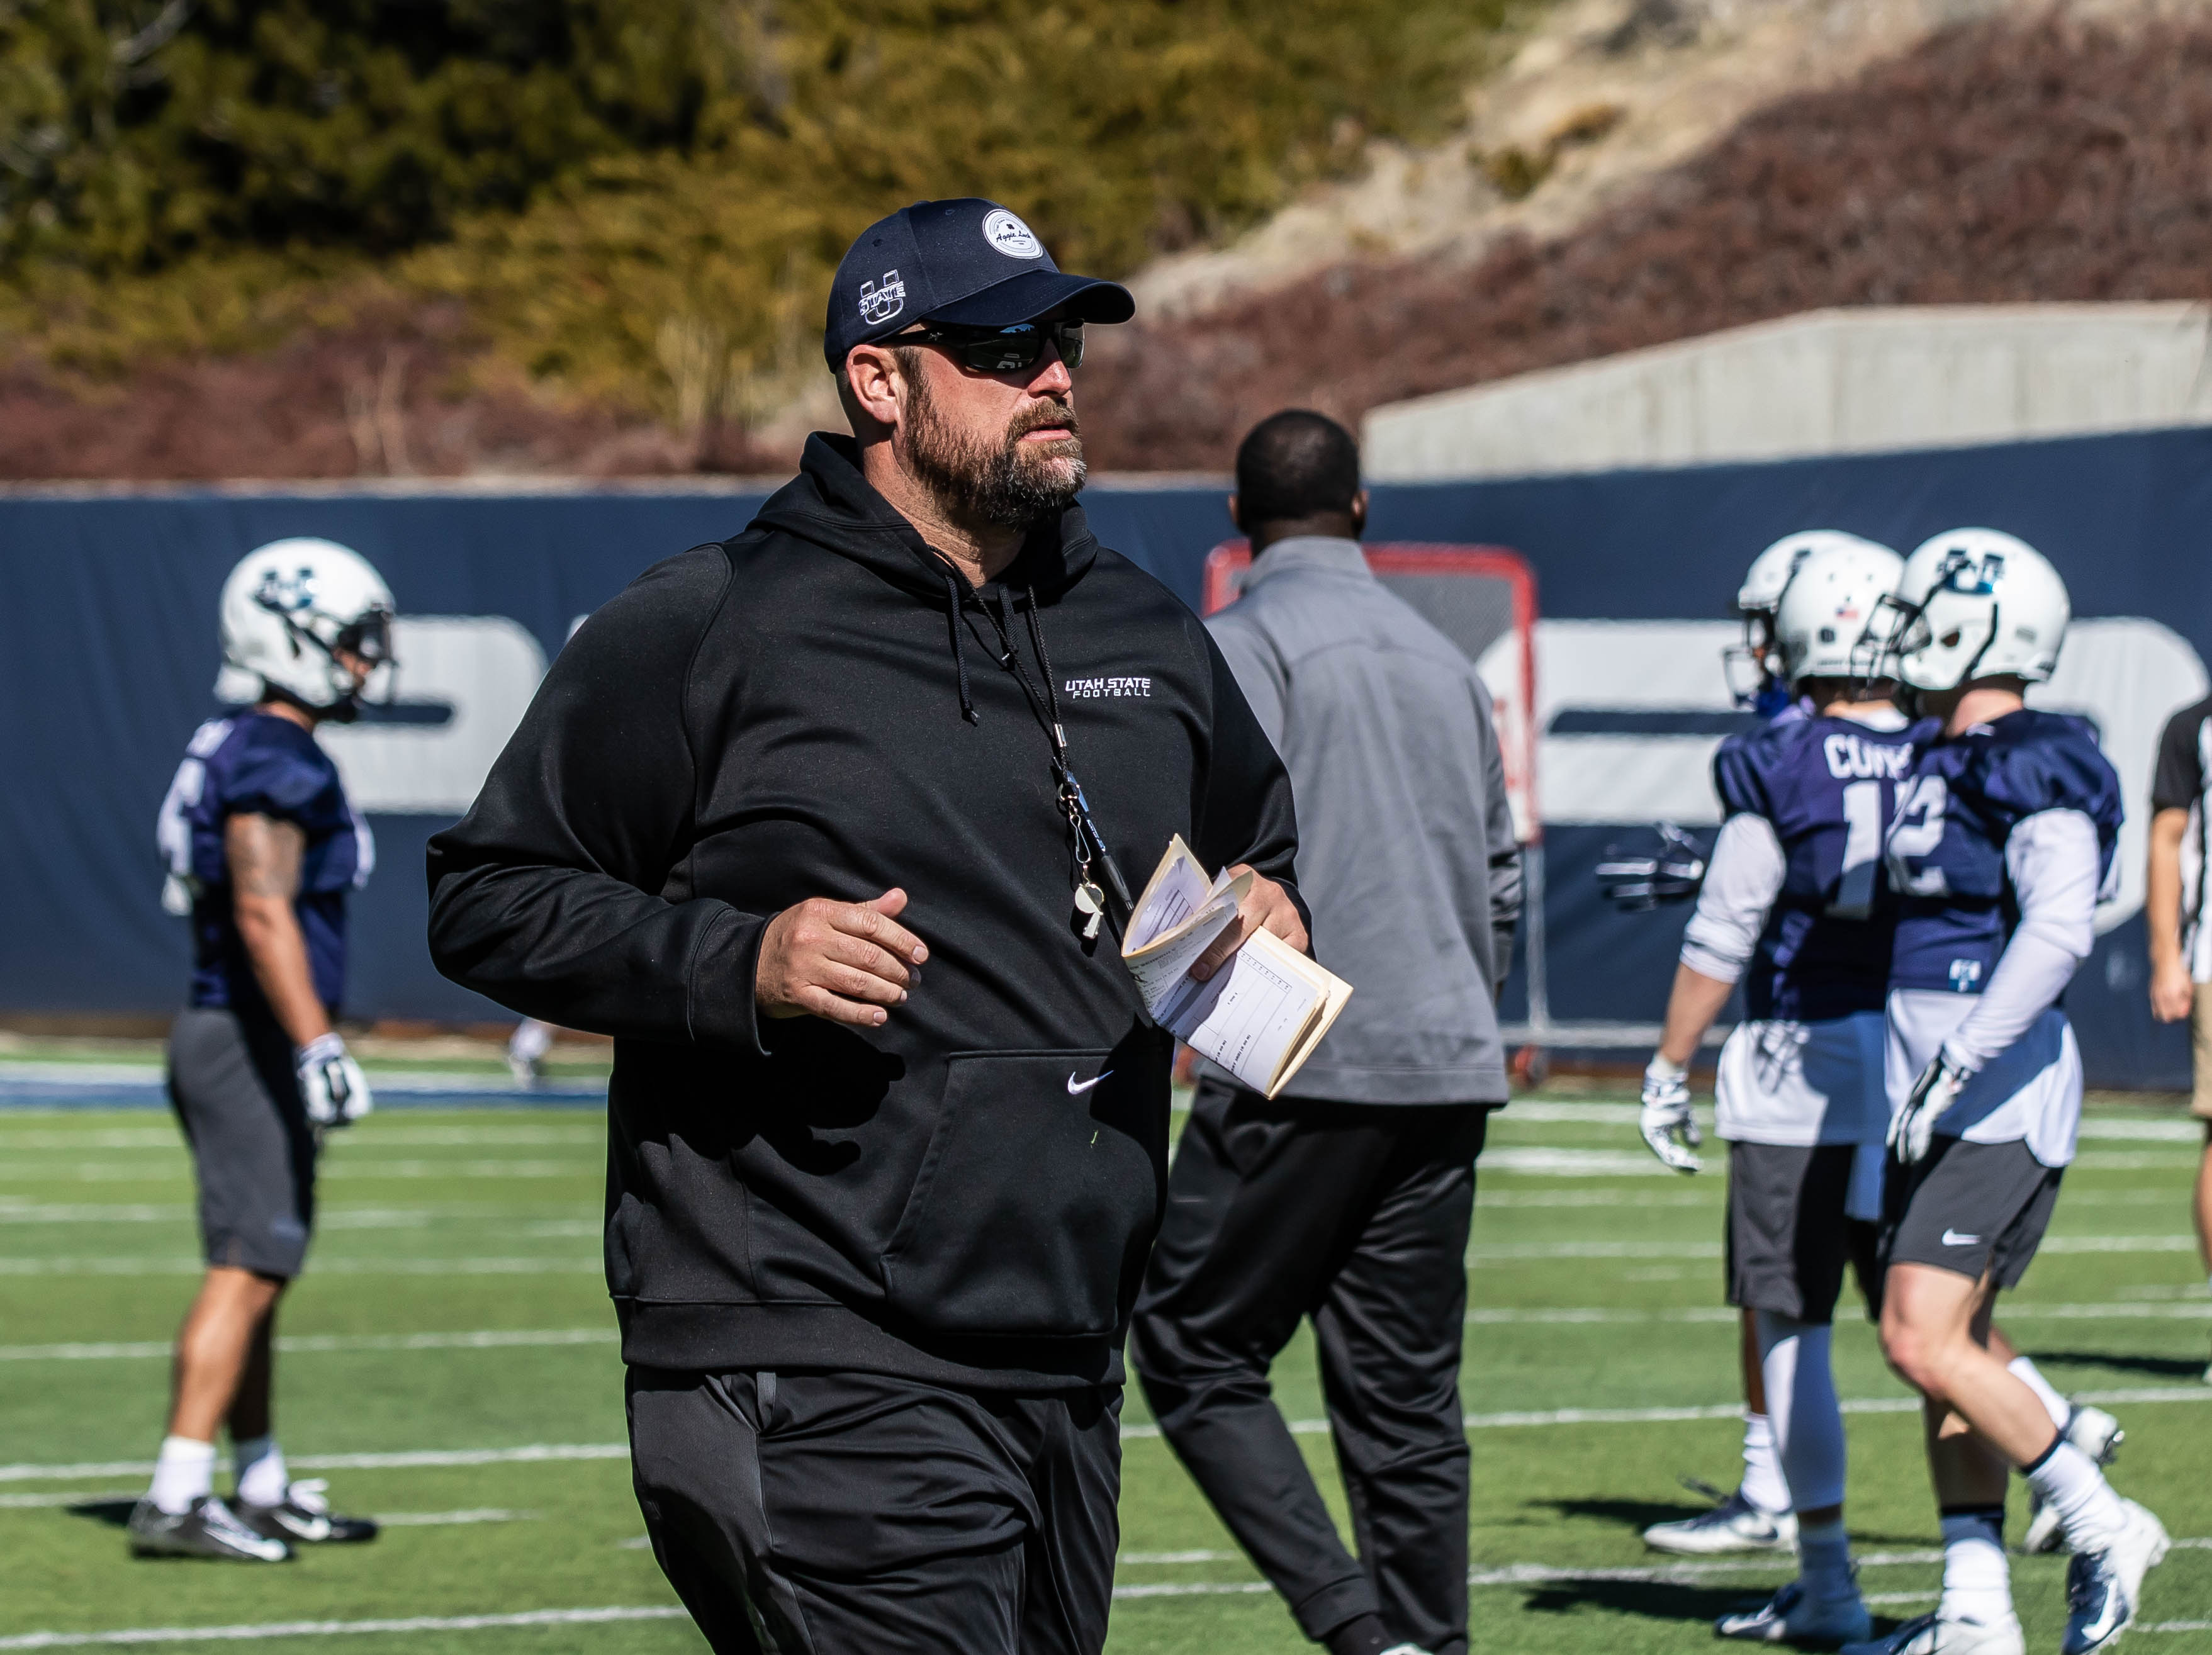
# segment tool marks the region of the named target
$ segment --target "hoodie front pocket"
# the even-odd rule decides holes
[[[960,1053],[951,1056],[939,1115],[923,1165],[882,1263],[890,1307],[926,1329],[966,1336],[1063,1336],[1110,1335],[1135,1287],[1159,1219],[1164,1181],[1165,1113],[1157,1037],[1143,1030],[1109,1053],[1095,1050]]]

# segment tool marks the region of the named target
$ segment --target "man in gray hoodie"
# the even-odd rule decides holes
[[[1301,827],[1300,870],[1319,957],[1358,990],[1312,1059],[1273,1102],[1215,1072],[1201,1080],[1170,1176],[1169,1208],[1132,1324],[1131,1355],[1164,1436],[1310,1637],[1337,1655],[1462,1655],[1467,1646],[1468,1458],[1458,1389],[1474,1170],[1490,1112],[1509,1096],[1495,1005],[1522,900],[1521,868],[1489,697],[1471,662],[1451,642],[1376,580],[1358,543],[1367,510],[1352,435],[1322,415],[1291,410],[1261,423],[1240,447],[1231,513],[1255,555],[1239,599],[1208,623],[1215,641],[1290,773]],[[1347,1554],[1267,1386],[1269,1365],[1306,1316],[1315,1323],[1327,1407],[1352,1509],[1359,1558]]]

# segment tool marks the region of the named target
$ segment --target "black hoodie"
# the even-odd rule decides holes
[[[816,435],[793,480],[740,536],[660,563],[595,614],[564,648],[467,818],[430,842],[431,950],[441,971],[521,1013],[616,1037],[605,1256],[629,1362],[672,1368],[860,1369],[1015,1390],[1120,1382],[1119,1339],[1163,1208],[1170,1041],[1147,1020],[1110,931],[1086,943],[1072,904],[1070,831],[1057,806],[1048,739],[981,607],[991,605],[1039,694],[1045,681],[1026,613],[1033,593],[1073,768],[1116,860],[1139,885],[1177,831],[1211,869],[1243,861],[1288,884],[1296,839],[1288,777],[1200,623],[1152,577],[1095,541],[1077,508],[1032,533],[1001,579],[971,591],[862,478],[850,441]],[[908,1001],[865,1033],[815,1019],[755,1019],[754,965],[769,916],[810,896],[862,901],[896,885],[911,897],[902,921],[931,951]]]

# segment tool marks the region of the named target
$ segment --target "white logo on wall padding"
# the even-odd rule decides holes
[[[1011,258],[1030,259],[1042,257],[1042,246],[1029,227],[1015,214],[1002,208],[995,210],[987,216],[981,226],[985,238],[996,251]]]

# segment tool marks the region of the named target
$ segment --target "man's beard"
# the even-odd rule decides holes
[[[951,516],[1011,528],[1025,528],[1071,506],[1087,478],[1076,418],[1071,405],[1055,400],[1040,404],[1015,417],[996,445],[949,428],[938,412],[922,373],[905,375],[910,392],[908,406],[910,465]],[[1046,427],[1066,428],[1070,435],[1048,442],[1024,444],[1026,432]]]

